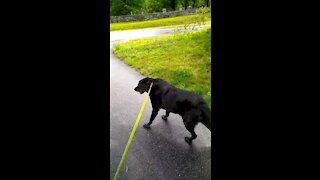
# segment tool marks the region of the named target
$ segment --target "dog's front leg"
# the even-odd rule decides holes
[[[160,109],[153,109],[150,119],[150,120],[148,124],[144,124],[143,127],[147,129],[150,129],[150,126],[157,115],[159,110]]]

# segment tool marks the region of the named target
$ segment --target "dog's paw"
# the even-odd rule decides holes
[[[145,124],[142,126],[146,129],[150,129],[150,125],[146,124]]]
[[[166,121],[167,119],[168,118],[164,115],[162,115],[162,119]]]
[[[189,137],[185,137],[185,141],[190,145],[192,143],[192,139]]]

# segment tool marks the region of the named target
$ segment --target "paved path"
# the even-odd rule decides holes
[[[181,117],[171,113],[166,123],[160,116],[166,112],[164,110],[160,110],[158,115],[153,122],[149,131],[141,127],[144,123],[148,122],[152,111],[150,100],[149,99],[143,114],[130,148],[119,175],[117,179],[140,180],[151,180],[196,179],[211,179],[211,133],[204,125],[199,124],[194,131],[198,134],[198,138],[190,146],[185,142],[184,137],[191,135],[184,127]],[[145,77],[115,57],[111,50],[112,46],[112,41],[122,41],[164,35],[171,33],[173,29],[157,28],[152,29],[135,30],[116,32],[110,32],[110,88],[110,95],[111,99],[110,110],[110,179],[112,179],[115,173],[135,121],[145,97],[146,93],[142,94],[138,93],[133,90],[136,86],[139,80]]]

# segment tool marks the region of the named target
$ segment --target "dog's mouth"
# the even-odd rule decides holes
[[[141,94],[145,93],[144,92],[137,89],[137,86],[134,90],[140,93]]]

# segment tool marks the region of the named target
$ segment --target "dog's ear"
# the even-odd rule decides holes
[[[147,80],[147,86],[150,87],[151,83],[155,80],[153,79],[148,77],[146,78]]]

